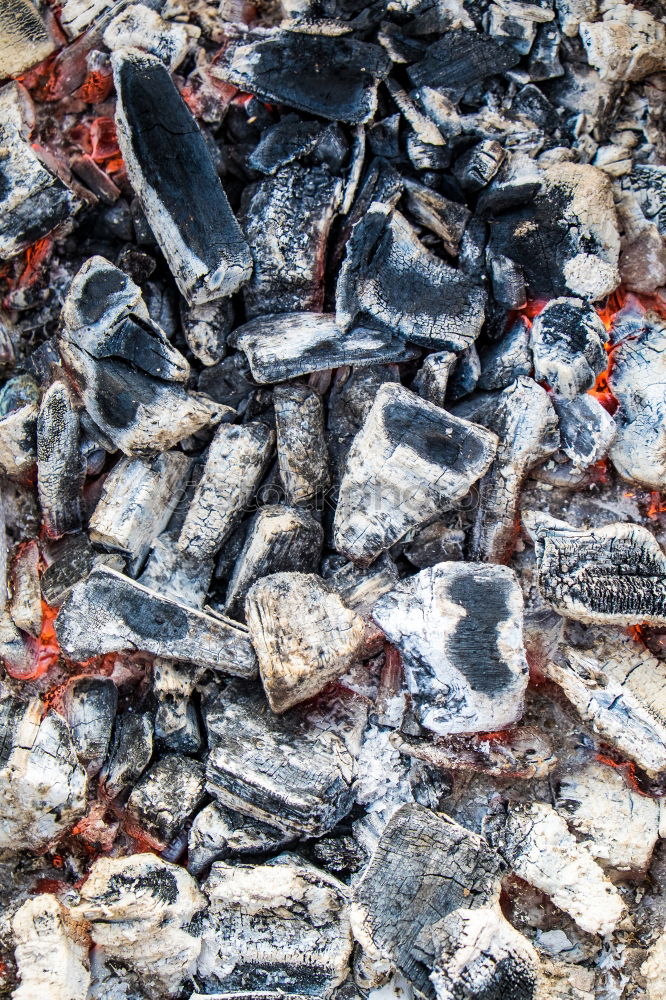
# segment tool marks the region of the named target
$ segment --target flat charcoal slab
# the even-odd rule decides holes
[[[132,187],[138,196],[147,219],[183,295],[191,303],[201,303],[233,294],[249,277],[253,266],[250,251],[229,205],[202,134],[171,79],[167,67],[157,58],[132,49],[113,54],[114,77],[118,99],[116,115],[119,142]]]
[[[465,829],[443,814],[433,812],[419,805],[404,805],[392,816],[382,834],[372,859],[353,889],[352,924],[355,937],[369,955],[380,955],[397,966],[420,994],[432,997],[434,992],[429,976],[432,966],[424,957],[418,942],[421,935],[425,936],[429,927],[459,908],[474,909],[497,900],[504,867],[502,860],[481,837]]]
[[[467,88],[482,81],[486,76],[502,73],[511,68],[520,60],[520,55],[512,46],[503,44],[483,33],[463,28],[446,31],[444,36],[429,46],[423,59],[408,68],[409,77],[415,87],[427,86],[433,88],[441,88],[455,99],[461,98]]]
[[[444,562],[416,574],[379,599],[372,611],[373,619],[401,652],[407,682],[419,723],[437,734],[496,731],[514,723],[522,716],[524,696],[528,680],[528,669],[522,635],[523,605],[522,593],[514,571],[506,567],[473,563]]]
[[[202,932],[202,949],[197,972],[209,989],[253,990],[280,987],[290,992],[327,997],[348,975],[352,944],[349,910],[349,890],[343,883],[294,855],[283,854],[265,865],[215,863],[203,888],[210,902]]]
[[[116,571],[108,568],[97,568],[83,581],[75,586],[60,611],[56,620],[56,631],[62,650],[74,660],[84,660],[92,656],[123,650],[140,650],[244,677],[256,675],[256,659],[246,629],[241,625],[223,617],[205,613],[164,597]]]
[[[388,332],[364,327],[343,331],[333,315],[304,312],[267,315],[251,320],[234,331],[231,340],[248,358],[253,378],[260,383],[271,383],[283,381],[314,372],[348,365],[357,366],[410,360],[416,356],[416,350],[407,347],[402,339]]]
[[[496,451],[497,439],[492,432],[450,414],[396,383],[384,383],[378,390],[373,404],[349,452],[334,523],[336,549],[358,564],[368,565],[409,530],[421,526],[463,497],[474,483],[488,470]]]
[[[290,835],[322,836],[351,811],[355,796],[354,782],[362,732],[365,728],[368,706],[365,700],[341,688],[322,696],[314,705],[298,707],[279,717],[270,713],[262,691],[233,682],[208,710],[206,720],[211,751],[207,763],[207,790],[222,804],[247,816],[277,826]]]
[[[377,83],[387,75],[391,64],[383,50],[378,46],[343,36],[334,36],[272,28],[249,32],[241,42],[230,46],[224,54],[222,63],[216,69],[216,74],[244,91],[324,118],[356,124],[368,121],[373,116],[376,106]]]
[[[348,242],[336,289],[336,318],[345,330],[369,317],[384,328],[422,346],[444,350],[461,351],[472,344],[480,332],[485,316],[485,291],[468,274],[450,267],[425,248],[404,216],[379,204],[374,204],[355,227]]]

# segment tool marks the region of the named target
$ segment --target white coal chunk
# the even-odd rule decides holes
[[[664,1000],[664,984],[666,980],[666,935],[663,931],[648,950],[647,957],[639,969],[644,979],[647,1000]]]
[[[428,934],[438,922],[460,908],[475,909],[498,900],[503,861],[480,836],[467,830],[442,813],[436,813],[416,804],[406,804],[396,811],[385,828],[370,862],[353,888],[352,923],[355,938],[370,958],[384,962],[388,969],[396,965],[420,995],[435,996],[430,976],[433,966],[434,950],[428,949]]]
[[[32,1000],[39,995],[52,1000],[86,1000],[91,979],[88,959],[89,943],[84,922],[74,920],[68,910],[51,893],[42,893],[24,902],[11,921],[20,983],[12,994],[13,1000]]]
[[[277,828],[242,815],[215,802],[211,802],[198,813],[192,822],[188,839],[188,870],[197,877],[214,861],[272,853],[286,845],[292,838]]]
[[[652,74],[662,72],[666,67],[666,29],[661,18],[657,18],[647,9],[643,9],[631,3],[602,0],[600,7],[601,18],[592,23],[592,19],[583,21],[579,26],[580,35],[590,64],[599,71],[602,78],[616,82],[639,81]]]
[[[368,316],[382,327],[412,342],[433,349],[460,351],[472,344],[480,332],[485,316],[485,290],[463,271],[452,268],[426,249],[404,215],[375,202],[354,228],[347,245],[336,288],[336,317],[342,327],[347,330],[356,322]]]
[[[172,753],[165,753],[144,773],[134,786],[126,805],[127,826],[140,836],[162,848],[170,844],[182,830],[186,822],[202,802],[204,794],[204,767],[200,762],[183,755]]]
[[[558,417],[560,434],[561,449],[576,468],[586,468],[606,457],[618,431],[616,422],[595,396],[585,392],[572,400],[556,396],[551,399]]]
[[[260,676],[271,710],[280,713],[316,695],[329,683],[342,675],[360,654],[365,636],[365,626],[362,618],[347,607],[336,593],[317,574],[291,573],[275,573],[259,580],[250,588],[246,598],[245,611],[250,637],[257,654]]]
[[[43,612],[41,603],[40,574],[41,555],[38,542],[33,538],[20,544],[12,555],[9,576],[9,611],[13,622],[21,630],[36,638],[40,636],[42,628]],[[2,573],[0,564],[0,588],[2,585]],[[0,544],[4,546],[4,538],[0,538]],[[1,530],[4,536],[4,526]]]
[[[603,323],[596,310],[579,299],[561,297],[548,302],[542,311],[534,318],[530,339],[534,362],[534,376],[537,381],[546,381],[555,392],[564,397],[571,399],[593,386],[597,376],[607,368],[608,361],[605,349],[606,331]]]
[[[420,725],[437,734],[493,731],[507,727],[520,719],[528,680],[528,669],[522,634],[523,599],[515,572],[507,567],[474,563],[445,562],[424,570],[400,583],[394,590],[379,599],[372,612],[375,621],[401,652],[408,687]]]
[[[154,540],[149,556],[137,581],[150,589],[200,610],[204,609],[214,570],[214,561],[213,556],[203,560],[184,554],[177,546],[178,531],[166,531]]]
[[[99,772],[106,758],[111,739],[118,699],[117,685],[110,678],[91,676],[81,676],[68,683],[62,699],[64,715],[71,731],[72,740],[79,759],[90,777]]]
[[[184,337],[190,350],[203,365],[210,367],[220,363],[225,356],[227,337],[234,324],[234,311],[231,297],[199,305],[190,306],[182,299],[180,313]]]
[[[347,978],[352,947],[349,907],[349,889],[335,878],[294,855],[283,854],[264,865],[214,863],[203,889],[210,901],[202,931],[202,946],[197,972],[208,990],[255,990],[281,988],[291,993],[306,994],[315,991],[318,996],[327,997]]]
[[[115,798],[127,789],[131,789],[149,764],[153,751],[153,724],[150,715],[129,710],[116,717],[111,746],[106,762],[101,772],[99,786],[103,795],[110,798]]]
[[[182,982],[194,974],[201,947],[201,941],[195,917],[206,907],[206,900],[187,871],[152,854],[139,854],[128,857],[103,857],[94,862],[89,876],[80,890],[81,900],[72,910],[73,916],[89,921],[92,939],[108,961],[128,967],[139,976],[142,988],[152,1000],[179,995]]]
[[[448,351],[441,351],[427,355],[417,373],[412,384],[412,388],[422,398],[444,409],[450,379],[459,357],[456,353]]]
[[[193,304],[219,299],[236,292],[251,274],[252,260],[249,247],[231,210],[203,136],[171,79],[168,70],[158,58],[132,49],[114,53],[112,59],[117,97],[116,117],[119,143],[131,184],[183,296]],[[179,136],[178,144],[173,142],[174,133]]]
[[[37,421],[37,489],[44,527],[49,538],[58,538],[64,534],[78,531],[81,527],[81,496],[84,478],[84,470],[80,452],[80,423],[72,392],[67,384],[61,381],[54,381],[43,397]]]
[[[484,826],[486,834],[516,875],[550,897],[554,904],[573,918],[581,929],[591,934],[608,935],[615,929],[624,914],[624,906],[621,895],[586,849],[580,845],[568,830],[564,820],[551,805],[540,802],[510,804],[503,813],[489,817]]]
[[[307,505],[313,503],[321,505],[330,482],[329,460],[324,427],[324,407],[320,394],[299,383],[285,386],[277,386],[273,391],[273,401],[276,423],[278,464],[281,482],[285,490],[288,503]]]
[[[498,341],[479,350],[481,371],[476,388],[483,390],[497,390],[506,388],[520,376],[529,376],[533,369],[533,358],[529,343],[530,333],[528,325],[524,318],[518,317],[504,336]]]
[[[104,15],[111,11],[115,5],[112,0],[65,0],[60,13],[59,22],[65,33],[70,40],[74,39],[96,21],[105,19]]]
[[[193,50],[202,30],[195,25],[171,20],[165,21],[157,11],[141,3],[133,3],[123,9],[110,20],[104,29],[102,36],[105,47],[112,52],[118,50],[136,48],[158,57],[171,71],[175,70]]]
[[[31,401],[12,407],[0,415],[0,470],[10,479],[21,482],[29,481],[33,478],[36,467],[37,456],[36,441],[36,430],[39,407],[37,403]]]
[[[28,0],[11,0],[0,10],[0,79],[17,76],[48,57],[56,49],[56,43],[35,6]]]
[[[55,627],[61,647],[74,660],[84,660],[92,656],[123,650],[141,650],[169,658],[186,661],[222,672],[252,678],[256,673],[256,659],[245,627],[220,615],[199,611],[147,588],[121,573],[105,566],[93,570],[87,578],[74,586],[57,616]]]
[[[497,446],[497,436],[478,425],[460,419],[421,399],[413,392],[395,383],[384,383],[377,391],[374,402],[349,452],[334,521],[335,543],[337,550],[361,565],[367,565],[413,528],[421,526],[461,499],[491,465]]]
[[[225,425],[219,428],[209,448],[202,476],[197,485],[179,535],[178,547],[186,555],[200,559],[213,556],[228,537],[237,522],[252,500],[271,455],[275,437],[273,431],[263,423],[253,422],[242,425]]]
[[[276,826],[290,835],[320,836],[333,828],[351,809],[354,804],[357,763],[362,734],[367,721],[368,704],[365,699],[342,688],[335,688],[323,694],[314,704],[297,707],[279,717],[268,711],[262,691],[232,682],[205,713],[210,750],[206,768],[207,790],[218,802],[251,818]]]
[[[560,781],[556,806],[559,813],[566,818],[571,829],[582,838],[583,845],[603,868],[636,875],[647,871],[658,836],[659,824],[659,805],[656,800],[642,794],[630,785],[621,769],[602,762],[592,760],[567,774]]]

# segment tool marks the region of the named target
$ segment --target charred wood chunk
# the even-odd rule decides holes
[[[196,710],[189,699],[195,686],[205,671],[201,668],[193,670],[191,664],[181,664],[161,658],[156,658],[153,665],[153,692],[157,700],[154,731],[155,737],[160,746],[179,753],[197,753],[201,748],[201,735]]]
[[[195,608],[202,609],[206,601],[214,569],[214,559],[210,557],[206,559],[190,556],[180,550],[177,544],[177,533],[165,532],[156,539],[138,581],[143,585],[166,596]]]
[[[570,915],[583,931],[593,934],[609,934],[615,929],[624,912],[622,897],[584,846],[578,843],[554,808],[546,803],[509,804],[505,812],[488,818],[484,828],[487,836],[516,875],[550,897],[555,905]]]
[[[455,99],[460,98],[469,87],[480,82],[488,76],[502,73],[516,65],[520,57],[513,47],[498,42],[485,34],[464,28],[447,31],[445,35],[429,46],[423,59],[409,67],[408,74],[415,87],[441,88]]]
[[[50,607],[60,607],[74,586],[91,572],[95,564],[97,554],[85,533],[65,537],[54,545],[49,547],[48,554],[49,564],[43,572],[40,579],[42,597]]]
[[[191,463],[181,451],[167,451],[151,460],[132,458],[122,458],[105,480],[101,495],[89,522],[89,537],[93,543],[118,550],[130,557],[138,564],[142,562],[152,542],[166,526],[184,490]]]
[[[118,103],[116,114],[120,146],[131,183],[141,203],[143,210],[183,296],[191,303],[202,303],[234,293],[250,276],[252,264],[249,248],[233,215],[202,134],[171,79],[167,68],[155,57],[131,50],[114,53],[112,58]]]
[[[572,400],[553,396],[552,401],[558,417],[562,450],[569,460],[577,467],[588,467],[604,458],[607,454],[615,438],[617,430],[617,423],[595,396],[585,393]]]
[[[527,303],[524,274],[521,266],[506,256],[488,253],[488,263],[492,285],[493,295],[496,302],[511,309],[522,309]]]
[[[7,608],[4,608],[0,614],[0,660],[9,676],[23,680],[33,678],[38,671],[39,661],[39,648],[36,641],[32,638],[27,636],[16,627]]]
[[[355,227],[349,239],[336,290],[336,317],[342,327],[347,329],[356,321],[361,322],[368,316],[384,328],[425,347],[459,351],[470,345],[479,334],[484,320],[485,292],[470,276],[449,266],[425,248],[403,215],[375,203]]]
[[[98,773],[105,761],[111,738],[118,698],[117,687],[112,679],[93,676],[82,676],[69,683],[63,697],[64,714],[72,734],[72,738],[79,760],[86,769],[89,776]]]
[[[204,794],[204,769],[202,764],[188,757],[171,753],[162,755],[137,782],[128,800],[126,810],[126,821],[133,831],[163,847],[171,843],[200,804]]]
[[[234,314],[231,297],[195,306],[189,306],[181,299],[181,318],[185,339],[189,348],[197,359],[205,366],[215,366],[225,357],[227,337],[233,326]]]
[[[373,618],[401,652],[407,683],[419,721],[424,727],[436,733],[486,732],[506,728],[522,716],[524,695],[528,680],[528,670],[522,635],[523,595],[514,572],[508,567],[449,562],[424,570],[402,582],[391,592],[380,599],[373,609]]]
[[[149,715],[136,713],[130,710],[116,717],[112,742],[107,761],[100,775],[100,788],[104,795],[114,798],[126,790],[133,788],[149,763],[153,752],[153,726]]]
[[[324,295],[323,279],[326,248],[330,228],[340,201],[343,184],[323,167],[306,167],[296,164],[282,168],[274,177],[262,180],[245,191],[241,221],[254,259],[253,274],[243,293],[247,318],[268,313],[286,313],[298,311],[322,311]]]
[[[203,474],[197,485],[178,539],[178,547],[188,556],[204,559],[216,553],[252,500],[256,489],[262,477],[273,448],[274,434],[265,424],[257,422],[243,425],[226,425],[218,430],[209,448]]]
[[[296,708],[284,715],[276,716],[268,710],[262,693],[233,682],[208,710],[206,720],[211,751],[207,763],[207,789],[218,802],[251,818],[274,825],[290,835],[320,836],[334,827],[352,808],[355,796],[354,783],[361,738],[366,723],[368,706],[365,700],[343,689],[335,689],[319,698],[315,704]]]
[[[225,609],[228,614],[234,617],[242,616],[247,592],[255,581],[270,574],[294,571],[309,573],[317,571],[323,542],[323,530],[320,524],[308,513],[297,508],[277,505],[269,505],[260,509],[250,523],[244,545],[237,559],[227,589]]]
[[[393,383],[386,383],[380,387],[368,415],[349,452],[334,523],[336,549],[363,566],[369,564],[410,529],[424,524],[448,506],[461,499],[490,466],[495,452],[497,440],[494,434],[476,425],[460,419],[421,399],[407,389]]]
[[[521,490],[529,471],[556,451],[560,443],[557,416],[547,392],[529,377],[521,376],[474,418],[495,432],[500,439],[495,460],[478,487],[479,501],[469,543],[469,557],[479,560],[500,563],[509,562],[518,533],[518,514]]]
[[[375,111],[377,83],[387,77],[391,62],[379,46],[348,37],[273,28],[251,32],[227,49],[215,73],[246,92],[328,119],[352,123],[362,123],[371,119]]]
[[[481,373],[477,385],[480,390],[497,390],[506,388],[520,376],[532,374],[533,361],[529,343],[529,328],[525,319],[520,316],[509,330],[499,341],[480,350]]]
[[[340,596],[346,605],[362,616],[368,615],[379,598],[393,589],[398,581],[398,573],[395,564],[388,554],[383,554],[369,569],[362,569],[349,562],[328,577],[327,582]]]
[[[427,741],[394,733],[391,738],[391,744],[403,754],[440,768],[451,770],[469,771],[501,777],[521,778],[528,779],[544,777],[556,767],[558,761],[548,736],[536,728],[527,726],[496,733],[461,734],[445,737],[439,736]]]
[[[211,802],[200,811],[192,822],[188,842],[188,870],[198,876],[214,861],[241,857],[246,855],[255,856],[270,853],[285,846],[292,839],[279,829],[262,822],[249,819],[239,813],[215,803]]]
[[[215,863],[203,888],[210,902],[202,932],[202,948],[197,971],[208,989],[254,990],[279,987],[290,992],[328,997],[347,977],[352,946],[348,888],[332,876],[293,855],[284,854],[265,865]]]
[[[589,623],[627,625],[641,622],[666,625],[666,559],[659,544],[649,530],[641,525],[615,523],[587,531],[578,529],[547,515],[530,512],[525,515],[524,522],[535,541],[539,589],[545,600],[561,615]]]
[[[259,142],[247,161],[252,168],[268,175],[273,175],[282,167],[311,153],[326,134],[329,127],[318,121],[304,120],[293,114],[287,114],[278,122],[264,131]]]
[[[378,955],[396,965],[421,995],[435,996],[429,976],[433,965],[425,957],[417,942],[436,923],[460,908],[476,909],[496,900],[499,894],[499,881],[504,869],[501,859],[482,838],[460,826],[448,817],[415,804],[402,806],[389,821],[382,834],[373,857],[353,890],[352,924],[356,938],[369,955]]]
[[[475,344],[471,345],[458,354],[451,375],[447,390],[449,405],[471,394],[474,390],[477,384],[481,369],[479,356]]]
[[[487,185],[497,173],[503,162],[506,154],[504,149],[500,143],[494,140],[484,140],[474,146],[459,157],[454,166],[453,171],[464,190],[470,192],[477,192]]]
[[[0,78],[12,77],[24,72],[48,57],[56,47],[56,43],[51,36],[37,10],[29,0],[11,0],[0,10]]]
[[[53,894],[42,893],[33,898],[26,900],[14,915],[11,923],[15,947],[15,955],[21,982],[12,995],[15,1000],[27,1000],[38,995],[47,996],[52,1000],[86,1000],[91,980],[88,955],[90,943],[83,922],[75,922],[68,911]]]
[[[104,29],[102,37],[104,44],[109,51],[137,48],[156,56],[173,71],[179,66],[193,49],[201,33],[200,29],[192,24],[163,19],[157,11],[141,3],[137,3],[120,10],[109,22]]]
[[[666,43],[659,8],[655,8],[656,17],[647,9],[624,3],[610,7],[599,24],[591,23],[592,17],[580,24],[580,34],[590,65],[598,69],[602,78],[614,81],[637,81],[652,73],[662,72],[666,67]]]
[[[533,321],[531,333],[531,345],[534,361],[534,377],[539,381],[546,381],[556,393],[570,399],[593,386],[597,375],[606,369],[608,361],[604,346],[606,338],[605,326],[596,311],[580,299],[560,298],[549,302]]]
[[[336,368],[345,365],[372,365],[383,362],[408,360],[416,356],[416,352],[405,345],[402,339],[386,331],[359,327],[348,330],[342,330],[332,315],[317,313],[290,313],[259,317],[238,328],[233,335],[235,345],[247,355],[253,378],[262,383],[279,382],[314,372]]]
[[[458,255],[463,234],[472,214],[464,205],[449,200],[430,188],[409,179],[405,178],[405,203],[408,213],[421,225],[427,228],[441,239],[447,253],[454,257]]]
[[[78,531],[81,527],[81,498],[84,476],[84,470],[79,448],[80,440],[80,423],[71,392],[65,383],[56,381],[49,387],[42,401],[37,422],[37,487],[44,528],[49,537],[58,538],[64,534]]]
[[[42,610],[39,572],[41,558],[38,541],[32,539],[19,545],[12,556],[9,579],[10,591],[9,610],[13,621],[16,626],[36,638],[40,635],[42,627]]]
[[[274,712],[281,713],[319,693],[327,684],[343,674],[360,652],[365,637],[365,627],[362,619],[347,607],[317,574],[277,573],[259,580],[252,586],[247,595],[245,609],[251,639],[258,656],[260,676],[271,708]]]
[[[183,981],[194,973],[202,944],[195,917],[206,907],[206,899],[198,889],[195,881],[184,868],[147,853],[141,853],[126,857],[103,857],[94,862],[89,876],[81,889],[81,902],[71,910],[75,917],[89,921],[91,938],[108,960],[129,968],[136,973],[147,996],[152,1000],[178,995]]]
[[[412,386],[419,396],[437,406],[444,407],[450,377],[456,364],[458,356],[455,352],[443,351],[428,355],[424,360],[414,379]]]
[[[245,677],[253,677],[257,671],[255,657],[245,627],[221,616],[201,612],[174,600],[162,596],[114,570],[103,567],[96,569],[83,581],[75,586],[58,614],[55,625],[61,647],[72,659],[83,660],[95,655],[122,650],[140,650]]]
[[[0,471],[13,480],[25,481],[32,479],[36,466],[37,456],[36,431],[39,408],[36,402],[28,402],[0,415]]]
[[[324,407],[319,394],[303,385],[296,384],[276,387],[273,392],[276,423],[278,463],[281,481],[289,503],[307,505],[316,501],[321,505],[330,482],[327,448],[324,429]]]

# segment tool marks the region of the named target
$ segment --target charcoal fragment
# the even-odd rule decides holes
[[[558,417],[562,451],[576,467],[587,467],[605,457],[616,435],[617,427],[614,419],[604,408],[595,396],[585,393],[572,400],[554,396],[552,402]]]
[[[150,589],[195,608],[200,609],[204,607],[214,571],[214,561],[212,557],[202,559],[182,553],[177,544],[177,534],[173,532],[165,532],[155,540],[142,572],[137,581]]]
[[[39,572],[41,557],[37,541],[33,539],[20,544],[12,557],[9,577],[10,591],[9,610],[13,621],[16,626],[36,638],[40,635],[42,627],[42,611]]]
[[[55,381],[44,394],[37,421],[37,487],[42,516],[42,522],[49,537],[58,538],[65,534],[78,531],[81,527],[81,494],[83,485],[84,473],[79,447],[80,443],[80,425],[72,394],[65,382]]]
[[[150,761],[153,749],[153,724],[148,714],[139,714],[130,710],[116,717],[111,748],[106,762],[100,774],[100,788],[104,795],[114,798],[127,789],[133,788]]]
[[[485,34],[464,28],[457,28],[446,32],[441,38],[429,45],[423,59],[408,68],[409,77],[415,87],[441,88],[455,99],[460,98],[467,88],[492,74],[500,74],[513,67],[520,60],[520,55],[512,47],[496,41]]]
[[[163,755],[143,774],[134,787],[127,802],[126,813],[132,829],[163,847],[170,844],[203,799],[204,787],[204,768],[199,762],[181,755],[170,753]]]
[[[11,0],[0,11],[0,79],[12,77],[24,72],[48,57],[55,49],[56,45],[38,11],[29,0]]]
[[[491,181],[501,166],[506,154],[501,144],[493,140],[485,140],[472,147],[459,158],[454,165],[453,172],[464,190],[470,192],[479,191]]]
[[[488,390],[505,389],[521,375],[530,375],[533,367],[533,361],[529,343],[529,328],[525,319],[519,317],[504,336],[499,341],[480,350],[481,372],[477,385],[479,389]]]
[[[597,375],[606,369],[608,362],[605,349],[606,331],[603,323],[595,310],[578,299],[568,298],[551,299],[533,321],[530,339],[534,362],[534,378],[539,381],[546,381],[555,392],[570,399],[593,386]]]
[[[273,397],[276,422],[278,462],[280,477],[288,503],[307,506],[318,500],[320,507],[330,482],[327,447],[324,432],[324,410],[320,395],[299,384],[275,387]]]
[[[294,114],[287,114],[274,125],[266,129],[248,161],[251,167],[268,175],[273,175],[282,167],[305,156],[312,151],[323,136],[327,127],[318,121],[303,120]]]
[[[79,760],[86,769],[89,776],[97,774],[104,763],[111,739],[112,729],[117,706],[118,696],[116,685],[111,679],[92,676],[83,676],[77,678],[68,685],[63,697],[64,715],[71,730],[73,743]]]
[[[524,726],[498,733],[458,734],[444,737],[438,736],[427,740],[405,736],[397,732],[391,735],[391,744],[403,754],[440,768],[456,771],[470,771],[503,777],[530,779],[547,776],[557,765],[558,761],[548,737],[537,728]]]
[[[12,995],[17,1000],[27,1000],[38,995],[46,995],[52,1000],[86,1000],[91,979],[88,960],[89,943],[83,922],[74,921],[70,913],[53,894],[41,893],[33,898],[26,900],[13,916],[12,926],[17,964],[21,982]]]
[[[407,210],[416,221],[430,230],[440,238],[447,253],[454,257],[458,255],[463,233],[472,214],[464,205],[451,201],[432,189],[405,177],[405,202]]]
[[[200,811],[192,822],[188,842],[188,870],[197,876],[214,861],[240,857],[247,855],[258,855],[270,853],[285,846],[291,838],[276,828],[260,821],[255,821],[215,802],[211,802]]]
[[[90,542],[86,532],[65,537],[48,549],[49,564],[42,573],[40,579],[42,595],[47,604],[53,607],[60,607],[75,584],[87,577],[95,564],[97,554]]]

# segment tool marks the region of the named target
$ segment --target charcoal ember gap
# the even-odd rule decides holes
[[[127,789],[132,789],[149,764],[153,751],[153,725],[150,716],[132,711],[116,716],[111,747],[105,764],[100,774],[99,786],[102,794],[110,798],[115,798]]]
[[[560,298],[549,301],[533,321],[530,340],[534,362],[534,376],[537,381],[546,381],[555,393],[572,400],[580,393],[592,387],[597,376],[607,368],[608,361],[605,349],[606,333],[604,325],[596,310],[579,299],[569,298]]]
[[[97,775],[105,761],[111,740],[118,699],[118,693],[114,681],[108,678],[92,676],[81,676],[69,683],[63,696],[63,714],[70,728],[72,740],[79,760],[86,769],[89,776]]]
[[[41,557],[38,543],[34,538],[20,544],[14,553],[10,564],[9,583],[10,588],[9,611],[15,625],[35,638],[39,637],[42,627],[42,610],[39,572]]]
[[[324,407],[319,394],[303,385],[276,386],[272,393],[276,422],[278,462],[280,477],[288,503],[307,506],[313,502],[322,503],[330,482],[328,455],[324,430]]]
[[[159,59],[135,50],[125,50],[113,54],[114,77],[118,98],[116,114],[119,142],[130,180],[182,294],[192,304],[204,303],[236,292],[250,277],[252,266],[250,250],[234,217],[218,177],[205,141],[194,119],[170,78],[168,70]]]
[[[188,839],[188,870],[193,874],[198,876],[214,861],[236,858],[249,855],[254,856],[271,853],[285,846],[292,838],[277,828],[261,822],[253,820],[215,802],[211,802],[202,809],[193,820]]]
[[[15,1000],[30,1000],[36,996],[48,996],[50,1000],[86,1000],[91,980],[88,955],[90,944],[84,922],[74,920],[70,912],[51,893],[41,893],[33,898],[26,900],[14,915],[11,926],[15,943],[15,953],[21,982],[12,995]]]
[[[126,805],[126,825],[135,833],[163,848],[170,844],[181,830],[187,820],[202,802],[204,795],[204,767],[200,762],[180,754],[165,753],[141,776],[134,786]]]
[[[471,771],[491,775],[530,779],[544,777],[556,767],[558,761],[548,736],[535,727],[525,726],[503,731],[499,736],[495,733],[460,734],[444,737],[438,736],[430,740],[407,736],[397,732],[391,736],[391,744],[403,754],[447,770]]]
[[[335,878],[294,855],[283,854],[264,865],[214,863],[203,889],[210,902],[202,930],[202,947],[197,970],[207,989],[236,990],[253,990],[279,987],[290,992],[328,997],[347,977],[352,946],[349,910],[349,889]]]
[[[64,382],[55,381],[44,394],[37,421],[37,488],[44,529],[49,537],[58,538],[65,534],[78,531],[81,527],[81,498],[84,476],[84,470],[80,452],[80,423],[70,388]]]

